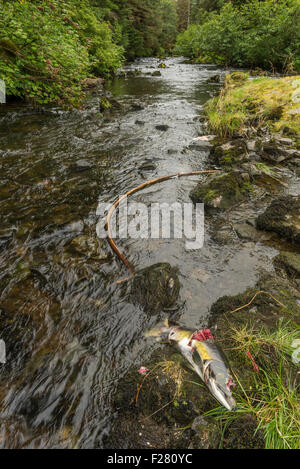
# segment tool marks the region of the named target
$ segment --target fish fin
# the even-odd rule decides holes
[[[164,325],[167,327],[169,327],[169,322],[167,317],[164,321]]]

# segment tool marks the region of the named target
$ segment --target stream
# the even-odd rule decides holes
[[[139,75],[116,78],[105,87],[123,107],[103,114],[99,110],[99,95],[92,92],[84,109],[68,111],[53,107],[37,110],[25,104],[10,103],[0,107],[0,296],[0,338],[6,342],[6,364],[0,365],[0,448],[101,448],[117,417],[111,410],[111,404],[118,381],[135,365],[138,369],[158,345],[147,344],[142,333],[158,319],[133,302],[128,290],[114,282],[128,274],[105,240],[97,238],[96,227],[98,220],[97,209],[99,202],[113,203],[118,196],[149,179],[169,174],[211,168],[207,152],[188,147],[192,139],[207,134],[202,122],[203,104],[220,89],[221,84],[206,82],[210,77],[219,74],[224,77],[225,71],[215,66],[185,64],[183,58],[167,58],[159,76],[151,76],[161,61],[148,57],[125,67],[124,71],[141,70]],[[162,261],[177,267],[180,284],[180,321],[190,327],[205,326],[211,305],[221,296],[236,294],[255,284],[261,267],[272,270],[272,260],[277,250],[259,243],[221,244],[213,240],[206,224],[204,247],[198,250],[186,250],[184,239],[120,239],[118,245],[138,271]],[[165,181],[134,194],[131,200],[149,205],[154,202],[190,202],[189,192],[204,175]],[[157,130],[156,125],[168,125],[167,131]]]

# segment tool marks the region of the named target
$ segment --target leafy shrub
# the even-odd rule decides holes
[[[112,43],[112,34],[107,24],[98,20],[86,0],[68,1],[17,1],[13,0],[9,3],[5,2],[0,10],[0,78],[5,81],[7,94],[25,98],[37,103],[43,104],[56,102],[65,105],[79,105],[81,98],[81,83],[89,73],[107,74],[116,68],[121,64],[122,48]]]
[[[206,21],[199,25],[193,25],[186,31],[179,35],[174,49],[175,53],[187,55],[195,58],[199,57],[203,61],[217,62],[235,66],[258,67],[290,71],[299,69],[300,56],[299,55],[300,37],[299,26],[300,8],[298,0],[267,0],[262,2],[258,0],[251,0],[238,7],[234,7],[231,2],[225,4],[219,12],[213,12],[208,15]]]

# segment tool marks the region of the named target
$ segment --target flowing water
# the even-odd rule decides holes
[[[208,78],[217,73],[224,77],[224,71],[213,66],[185,64],[182,59],[172,58],[165,61],[167,68],[161,70],[161,76],[151,76],[160,62],[156,59],[142,59],[124,70],[139,69],[142,74],[115,79],[108,87],[123,108],[104,115],[99,112],[99,94],[91,95],[85,110],[65,111],[53,107],[38,111],[24,104],[7,104],[0,107],[0,163],[1,167],[0,210],[1,217],[0,234],[0,337],[6,341],[7,363],[0,366],[0,447],[84,447],[101,447],[114,422],[111,405],[117,383],[131,366],[141,366],[154,348],[143,340],[142,332],[157,320],[133,302],[127,289],[114,283],[128,273],[105,242],[96,238],[97,206],[99,202],[111,203],[120,195],[148,179],[169,174],[209,168],[208,153],[187,148],[193,138],[206,133],[201,124],[202,106],[222,85],[207,82]],[[275,251],[259,244],[221,245],[214,242],[206,228],[204,249],[187,251],[183,239],[123,239],[118,243],[137,270],[159,262],[167,262],[179,268],[181,321],[190,327],[205,326],[211,304],[223,294],[235,294],[255,284],[260,266],[269,267]],[[133,195],[131,199],[148,204],[155,202],[189,202],[189,192],[200,178],[195,176],[164,182]],[[157,130],[155,125],[169,125],[166,131]]]

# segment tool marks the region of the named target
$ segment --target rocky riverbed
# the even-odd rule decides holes
[[[254,336],[279,334],[288,325],[296,334],[300,324],[300,155],[298,135],[287,136],[282,132],[271,135],[267,130],[248,129],[246,138],[244,128],[242,134],[235,133],[234,138],[222,138],[212,135],[200,136],[191,143],[191,147],[209,150],[208,163],[219,168],[220,172],[213,174],[204,183],[200,182],[189,192],[193,202],[204,202],[208,226],[214,240],[221,245],[245,245],[254,247],[261,244],[277,247],[279,253],[273,260],[274,272],[260,271],[259,279],[255,286],[238,295],[221,297],[212,305],[205,325],[210,327],[216,339],[226,352],[240,388],[248,401],[258,400],[259,390],[263,385],[257,373],[277,373],[282,365],[275,345],[262,337],[260,348],[255,347]],[[223,419],[218,418],[218,413],[210,412],[217,404],[194,372],[189,369],[184,358],[168,345],[156,351],[145,364],[147,369],[139,378],[136,367],[132,369],[120,383],[114,402],[115,409],[118,414],[118,424],[106,441],[106,447],[147,448],[266,448],[266,432],[258,429],[259,419],[251,407],[240,411],[240,415],[223,415]],[[293,389],[298,393],[299,383],[298,360],[290,358],[284,372],[293,376]],[[239,342],[241,335],[243,340],[249,340],[245,349]],[[266,366],[266,362],[271,362],[271,369]],[[270,418],[276,420],[276,411]],[[241,331],[252,331],[243,335]]]
[[[255,433],[258,418],[254,408],[233,419],[231,414],[211,414],[217,404],[175,351],[145,339],[142,333],[166,316],[193,328],[210,327],[228,355],[231,365],[250,399],[258,399],[260,375],[254,369],[248,350],[262,369],[271,358],[275,371],[281,367],[272,342],[237,352],[241,345],[238,332],[250,326],[258,337],[264,325],[274,331],[284,318],[289,328],[285,335],[293,336],[299,312],[299,234],[296,220],[299,200],[298,151],[294,136],[284,134],[238,135],[228,138],[212,137],[204,111],[205,103],[221,89],[226,71],[213,66],[183,64],[183,59],[169,58],[161,68],[159,59],[144,59],[125,68],[124,75],[107,84],[104,93],[101,82],[96,84],[83,110],[70,112],[55,108],[35,109],[14,102],[1,109],[1,231],[0,235],[1,293],[0,338],[6,341],[7,363],[0,366],[0,401],[1,447],[115,448],[132,447],[264,447],[265,435],[261,432]],[[206,203],[205,240],[203,249],[188,251],[182,239],[120,239],[119,245],[136,269],[138,275],[128,282],[116,283],[128,275],[104,239],[98,239],[96,227],[101,219],[97,209],[99,203],[112,204],[119,195],[149,179],[172,173],[194,171],[206,168],[220,169],[213,177],[195,177],[168,181],[133,195],[133,200],[147,204],[161,201],[187,203],[201,195]],[[265,290],[274,297],[259,295],[244,310],[228,313],[250,301],[258,290]],[[241,406],[245,398],[240,386],[234,391]],[[266,159],[272,145],[278,149],[275,160]],[[137,373],[142,365],[150,370],[146,376]],[[221,81],[211,80],[217,73]]]

